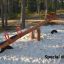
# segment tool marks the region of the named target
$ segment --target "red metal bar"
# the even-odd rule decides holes
[[[9,39],[9,35],[8,32],[4,32],[4,34],[5,40]]]
[[[17,26],[16,29],[17,35],[21,30],[20,26]]]

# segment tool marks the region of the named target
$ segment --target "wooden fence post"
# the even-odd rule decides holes
[[[38,28],[37,31],[37,40],[40,41],[40,28]]]
[[[31,39],[34,39],[35,37],[33,30],[31,33]]]

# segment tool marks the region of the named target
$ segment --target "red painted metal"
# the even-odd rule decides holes
[[[4,36],[5,40],[9,39],[9,36],[8,32],[4,32]]]
[[[16,27],[16,29],[17,35],[21,30],[21,29],[19,25]]]

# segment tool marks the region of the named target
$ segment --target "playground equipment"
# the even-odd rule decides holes
[[[27,34],[31,32],[31,38],[34,39],[35,38],[34,35],[34,30],[38,31],[37,32],[37,40],[40,41],[40,26],[43,26],[41,25],[48,23],[45,21],[43,22],[37,22],[39,23],[35,25],[37,26],[33,26],[25,30],[21,30],[19,26],[18,25],[16,29],[17,33],[17,34],[11,37],[9,37],[9,35],[5,33],[5,36],[6,40],[0,43],[0,48],[2,53],[5,49],[7,49],[11,48],[11,49],[13,48],[9,45],[13,43],[20,38]],[[55,18],[52,18],[56,15],[54,14],[49,14],[47,18],[48,18],[48,22],[49,21],[53,19]]]
[[[9,36],[8,32],[4,32],[4,36],[5,40],[9,39]]]
[[[17,24],[16,29],[17,34],[21,32],[21,29],[19,24],[18,26]]]
[[[32,31],[37,30],[37,39],[39,42],[40,38],[40,26],[41,26],[46,23],[40,22],[35,26],[33,26],[23,31],[21,29],[21,32],[20,32],[6,40],[0,43],[0,48],[2,53],[3,49],[7,49],[5,48],[9,47],[9,45],[13,43],[20,38],[27,34],[31,32],[33,32],[32,34],[32,38],[34,36],[33,33],[35,32]]]

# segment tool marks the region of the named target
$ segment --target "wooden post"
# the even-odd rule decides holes
[[[38,28],[37,31],[37,40],[40,41],[40,28]]]
[[[33,30],[31,33],[31,39],[34,39],[35,37]]]

